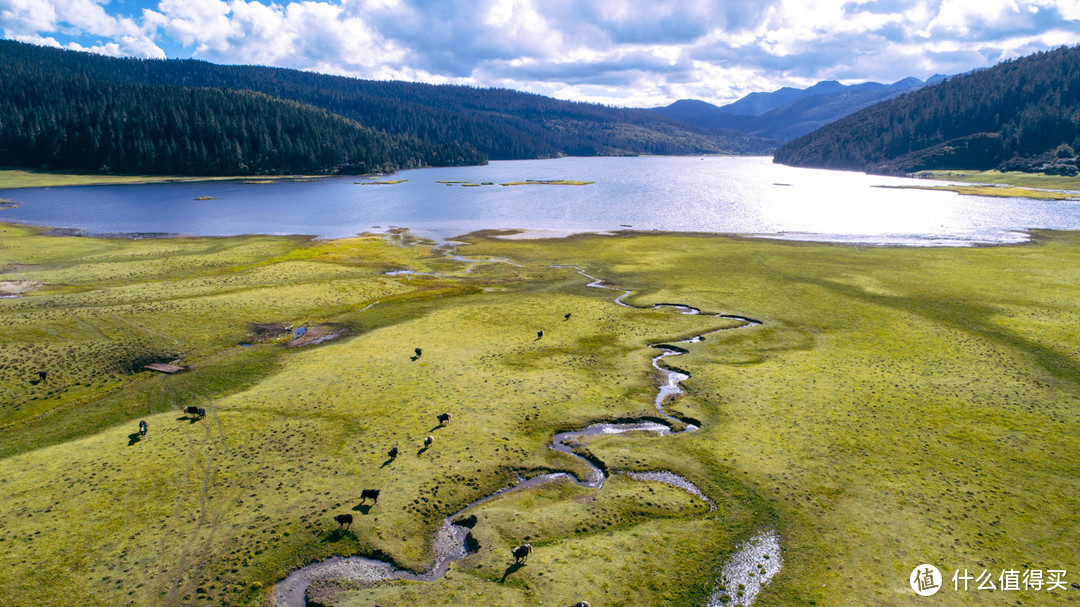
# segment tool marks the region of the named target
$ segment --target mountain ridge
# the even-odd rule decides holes
[[[1080,163],[1075,150],[1080,147],[1080,46],[1059,48],[1009,60],[985,69],[956,76],[932,86],[871,106],[791,141],[777,150],[774,161],[788,165],[898,174],[937,169],[957,169],[1019,171],[1074,175]]]
[[[872,81],[847,86],[834,80],[819,82],[805,89],[786,87],[770,92],[753,92],[725,106],[718,106],[699,100],[679,100],[668,106],[651,109],[660,114],[698,127],[730,129],[762,137],[788,141],[873,104],[940,81],[945,76],[935,75],[923,81],[911,76],[887,85]]]

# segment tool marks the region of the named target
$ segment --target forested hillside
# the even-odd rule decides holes
[[[0,61],[34,66],[53,73],[125,84],[167,85],[242,89],[309,104],[354,120],[367,127],[416,138],[434,145],[468,144],[493,159],[521,159],[576,155],[688,154],[769,154],[775,143],[741,133],[691,127],[644,110],[614,108],[593,104],[569,102],[510,90],[399,82],[371,81],[277,68],[253,66],[222,66],[194,60],[149,60],[109,57],[34,46],[10,41],[0,41]]]
[[[1066,174],[1077,174],[1076,148],[1080,145],[1080,47],[1065,47],[998,64],[991,68],[951,78],[944,82],[867,108],[784,145],[775,153],[776,162],[797,166],[859,170],[884,173],[903,173],[932,169],[993,169]]]
[[[99,172],[184,175],[231,175],[384,171],[430,165],[478,164],[485,158],[470,146],[451,143],[437,146],[412,138],[375,131],[319,108],[247,91],[111,83],[58,74],[16,62],[0,62],[0,166]]]

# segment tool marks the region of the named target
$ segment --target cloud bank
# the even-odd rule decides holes
[[[253,0],[0,0],[0,30],[5,38],[115,55],[155,58],[192,57],[219,63],[271,65],[360,77],[503,87],[577,100],[644,107],[666,104],[681,97],[725,103],[751,92],[790,86],[804,87],[823,79],[894,81],[907,76],[926,77],[935,73],[955,74],[1033,52],[1080,42],[1080,2],[1073,0],[764,0],[757,2],[705,0],[309,0],[264,3]]]

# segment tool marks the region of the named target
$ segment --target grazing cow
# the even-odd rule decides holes
[[[537,332],[537,337],[536,339],[538,340],[542,338],[544,334],[544,332],[545,331],[541,330]]]
[[[571,316],[571,313],[566,313],[564,316],[564,321],[569,320]]]
[[[452,413],[442,413],[437,416],[437,420],[439,421],[440,426],[445,424],[449,422],[452,418]]]
[[[512,555],[515,559],[515,563],[524,563],[532,552],[532,545],[527,543],[516,547],[512,551]]]
[[[421,357],[422,353],[422,349],[418,347],[414,349],[415,354],[416,358],[417,358]]]
[[[47,376],[47,372],[43,371],[39,371],[38,374],[39,380],[42,381],[46,380]]]
[[[364,503],[368,498],[372,499],[374,503],[377,503],[378,498],[380,494],[381,490],[377,489],[363,489],[361,495],[361,503]]]
[[[424,448],[428,448],[432,445],[434,440],[433,436],[427,436],[424,440]]]
[[[199,418],[201,418],[205,417],[206,413],[206,412],[204,408],[197,408],[197,409],[196,413]]]
[[[353,516],[350,514],[339,514],[334,517],[334,520],[339,523],[339,528],[348,528],[353,521]]]
[[[388,452],[388,455],[390,459],[394,459],[398,456],[399,451],[397,446],[393,446]]]
[[[198,415],[199,408],[195,406],[188,406],[184,408],[184,413],[188,415]]]
[[[148,430],[148,423],[144,420],[139,421],[139,433],[140,437],[145,436]]]
[[[591,604],[587,601],[580,601],[573,606],[574,607],[591,607]]]

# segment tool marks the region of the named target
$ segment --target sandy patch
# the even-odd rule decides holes
[[[0,296],[5,297],[13,297],[21,295],[34,290],[42,286],[42,282],[26,280],[21,280],[17,281],[0,281]]]

